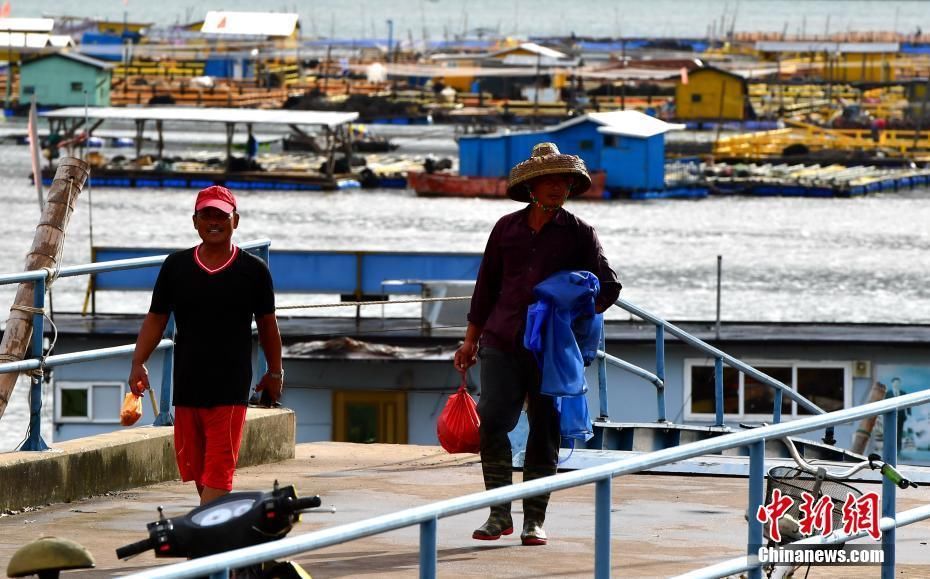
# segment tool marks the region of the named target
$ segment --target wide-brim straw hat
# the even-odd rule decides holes
[[[530,202],[529,182],[533,179],[544,175],[563,174],[572,175],[575,180],[568,197],[575,197],[587,191],[591,185],[591,179],[584,162],[580,157],[574,155],[562,154],[554,143],[544,142],[534,146],[530,158],[516,165],[510,172],[507,193],[510,198],[517,201]]]

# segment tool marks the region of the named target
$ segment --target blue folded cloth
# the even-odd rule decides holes
[[[523,345],[536,356],[542,375],[542,393],[554,396],[577,396],[586,393],[584,368],[596,358],[603,321],[602,315],[595,313],[594,299],[599,292],[599,282],[595,275],[586,271],[559,271],[534,287],[534,294],[538,301],[529,307]]]
[[[541,393],[554,397],[554,403],[560,414],[561,436],[586,441],[594,436],[585,394],[587,388],[584,369],[596,358],[603,325],[603,316],[595,312],[594,300],[599,292],[599,281],[595,275],[586,271],[559,271],[534,287],[534,294],[538,301],[528,308],[526,329],[524,335],[524,346],[534,354],[541,371]]]

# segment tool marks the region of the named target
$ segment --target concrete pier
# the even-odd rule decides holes
[[[95,495],[138,487],[179,478],[175,457],[172,427],[147,426],[120,430],[101,435],[63,442],[44,452],[13,452],[0,454],[0,512],[72,501]],[[293,411],[280,409],[248,408],[239,465],[244,467],[281,461],[294,457],[296,423]]]
[[[235,483],[237,490],[270,490],[274,480],[295,485],[301,495],[321,494],[324,506],[305,515],[291,535],[356,521],[482,490],[481,470],[475,455],[449,455],[439,447],[321,442],[297,445],[294,459],[239,469]],[[614,478],[612,494],[612,577],[668,577],[740,555],[745,550],[747,483],[743,477],[645,474]],[[496,542],[472,541],[470,532],[484,521],[486,512],[473,512],[438,520],[438,577],[592,577],[594,568],[594,489],[592,485],[554,493],[545,525],[551,540],[547,546],[523,547],[518,540],[523,511],[519,502],[512,505],[517,532]],[[174,480],[0,518],[0,570],[19,546],[42,535],[55,535],[80,541],[95,555],[98,569],[79,572],[81,577],[110,577],[177,561],[157,559],[150,552],[125,562],[116,559],[115,548],[145,538],[145,524],[157,519],[156,507],[163,504],[166,516],[181,515],[198,505],[194,487]],[[295,556],[315,579],[334,577],[415,577],[418,572],[418,527],[412,527]],[[896,577],[927,577],[930,573],[930,549],[926,522],[899,529]],[[808,577],[878,578],[880,570],[874,567],[812,567]],[[930,486],[899,492],[898,511],[930,503]],[[880,490],[879,484],[855,483],[861,490]]]

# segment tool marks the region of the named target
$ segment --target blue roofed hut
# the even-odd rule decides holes
[[[590,171],[602,171],[606,173],[606,188],[611,194],[624,195],[644,191],[662,191],[665,187],[665,157],[664,136],[667,131],[684,129],[684,125],[669,123],[634,110],[586,114],[541,131],[512,133],[497,135],[461,137],[459,141],[460,175],[468,177],[506,177],[513,166],[527,158],[535,144],[545,141],[555,142],[561,152],[581,156]]]

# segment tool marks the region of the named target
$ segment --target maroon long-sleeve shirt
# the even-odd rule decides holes
[[[528,224],[530,206],[521,210],[504,216],[496,224],[490,234],[479,271],[468,317],[468,321],[482,328],[481,344],[510,352],[517,350],[521,345],[528,306],[536,301],[532,291],[536,285],[558,271],[566,270],[594,272],[600,283],[600,292],[595,302],[596,311],[602,312],[615,302],[622,287],[617,276],[609,264],[593,227],[563,208],[536,233]]]

